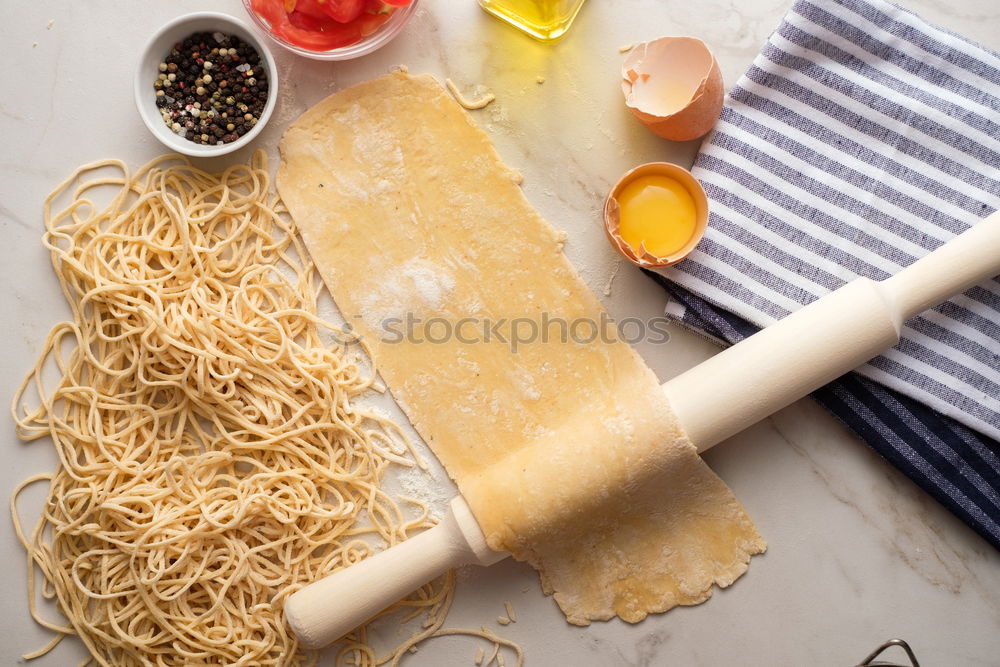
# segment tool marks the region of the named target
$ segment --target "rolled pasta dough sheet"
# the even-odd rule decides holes
[[[415,427],[442,462],[469,503],[491,546],[532,564],[570,622],[580,624],[617,615],[630,623],[680,604],[696,604],[710,597],[712,585],[727,586],[745,571],[750,557],[766,547],[744,510],[683,437],[653,373],[627,344],[615,339],[613,327],[595,342],[583,342],[602,320],[603,309],[566,260],[559,235],[531,207],[487,137],[432,77],[396,73],[337,92],[302,115],[283,136],[277,186],[343,316],[373,344],[383,378]],[[538,335],[514,346],[515,326],[529,339],[531,321]]]

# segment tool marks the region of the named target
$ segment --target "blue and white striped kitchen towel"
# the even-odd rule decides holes
[[[711,220],[704,240],[687,260],[661,272],[675,297],[670,315],[719,339],[732,343],[860,275],[883,280],[1000,207],[1000,55],[927,23],[909,11],[883,0],[797,0],[754,62],[729,93],[718,127],[703,145],[693,169],[711,199]],[[1000,292],[1000,282],[995,278],[908,322],[899,345],[816,396],[880,452],[1000,548]]]

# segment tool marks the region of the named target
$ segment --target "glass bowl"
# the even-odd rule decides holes
[[[348,60],[368,54],[380,48],[393,39],[403,28],[416,9],[419,0],[413,0],[409,5],[395,9],[390,18],[375,31],[354,44],[329,50],[311,50],[292,43],[274,34],[268,21],[254,10],[252,0],[243,0],[244,7],[258,27],[263,31],[275,42],[293,53],[320,60]]]

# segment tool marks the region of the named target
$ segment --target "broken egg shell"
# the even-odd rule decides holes
[[[707,227],[708,217],[708,201],[706,193],[700,183],[687,169],[671,163],[661,162],[654,162],[641,165],[627,172],[612,189],[606,198],[603,211],[605,234],[611,244],[621,255],[634,264],[643,268],[661,268],[678,263],[693,251],[703,236]],[[626,185],[635,179],[646,175],[662,175],[680,182],[685,187],[695,203],[696,213],[695,229],[690,240],[676,252],[668,256],[659,257],[649,252],[643,244],[637,249],[628,244],[620,235],[620,207],[617,198]]]
[[[677,141],[685,141],[698,138],[708,133],[716,122],[723,106],[724,88],[721,71],[715,58],[703,41],[693,37],[666,37],[637,45],[626,58],[622,67],[622,87],[627,107],[646,127],[661,137]]]

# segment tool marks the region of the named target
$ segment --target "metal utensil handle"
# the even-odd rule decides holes
[[[910,663],[910,667],[919,667],[919,664],[914,653],[906,642],[901,639],[890,639],[884,643],[865,658],[855,667],[905,667],[895,665],[891,663],[873,662],[878,656],[892,646],[900,646],[905,652]]]

